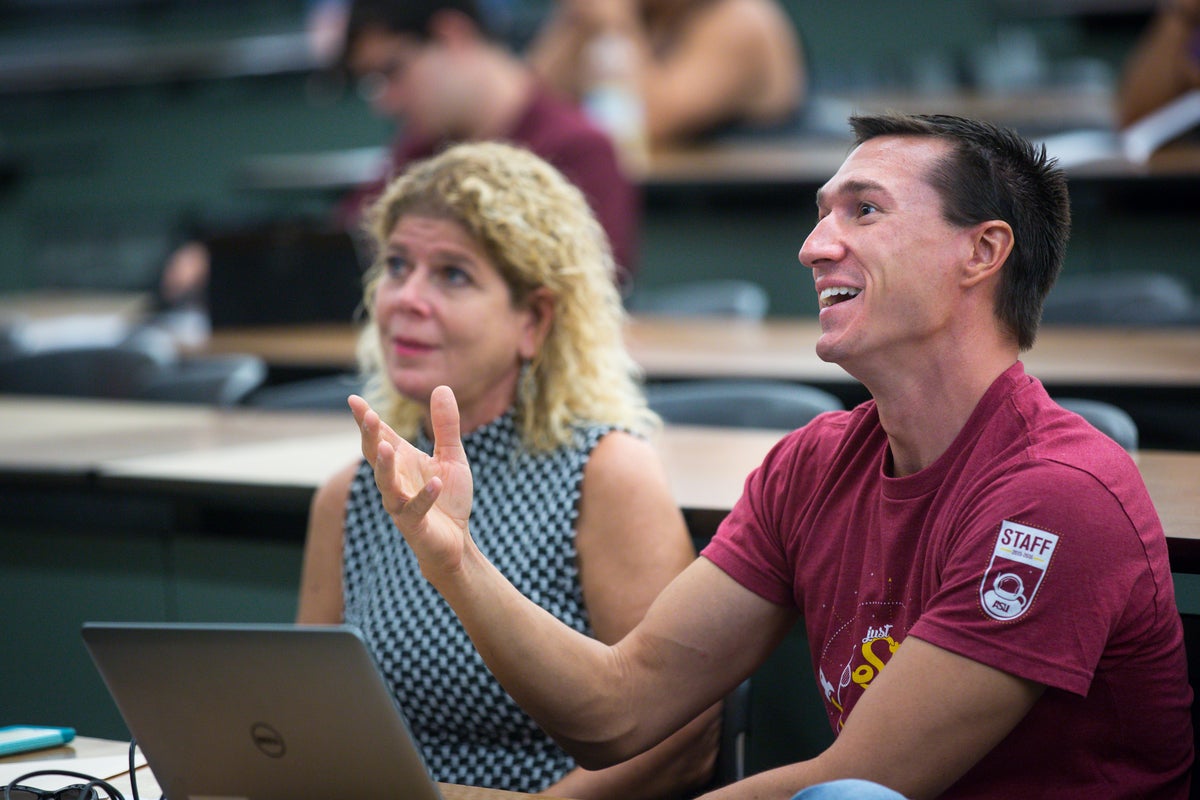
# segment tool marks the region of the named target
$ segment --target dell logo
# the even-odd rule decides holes
[[[269,757],[274,758],[282,758],[286,752],[286,746],[282,737],[274,728],[267,724],[259,722],[253,725],[250,732],[252,740],[256,748]]]

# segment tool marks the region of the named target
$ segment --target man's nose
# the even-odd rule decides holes
[[[822,263],[840,260],[842,249],[836,223],[832,215],[826,215],[819,220],[804,242],[798,254],[799,260],[802,265],[809,268],[815,268]]]

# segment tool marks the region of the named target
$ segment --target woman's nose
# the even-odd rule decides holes
[[[402,310],[410,312],[424,313],[428,311],[429,305],[429,283],[423,271],[419,269],[415,269],[402,278],[394,277],[390,279],[384,289],[380,294],[380,299],[385,308]]]

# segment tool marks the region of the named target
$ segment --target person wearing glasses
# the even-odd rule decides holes
[[[641,210],[640,192],[622,167],[612,138],[573,104],[553,94],[531,69],[491,32],[487,17],[474,0],[355,0],[347,10],[340,59],[341,68],[358,79],[375,114],[395,122],[398,131],[381,174],[344,197],[335,210],[336,223],[348,229],[356,227],[363,208],[382,191],[387,182],[415,160],[429,157],[454,142],[502,139],[528,148],[555,166],[583,192],[610,241],[617,267],[616,279],[623,288],[631,286],[637,267],[637,249]],[[208,281],[208,252],[201,241],[191,241],[173,250],[160,279],[158,293],[167,307],[202,296]]]
[[[341,61],[347,70],[361,80],[373,109],[380,116],[397,121],[401,134],[394,144],[387,173],[355,194],[346,208],[354,212],[359,203],[378,194],[388,179],[414,160],[430,156],[454,141],[503,140],[525,147],[551,163],[582,190],[610,239],[622,283],[630,281],[636,269],[636,237],[641,204],[637,190],[623,171],[612,139],[572,104],[557,98],[523,61],[490,32],[487,18],[474,0],[355,0],[349,9]]]
[[[614,281],[610,248],[582,193],[554,168],[529,151],[502,143],[467,143],[410,166],[367,211],[368,228],[378,253],[366,277],[363,305],[367,316],[359,342],[360,365],[374,405],[415,446],[433,453],[429,398],[437,385],[452,385],[460,401],[462,446],[471,461],[476,503],[469,514],[478,543],[540,610],[577,633],[613,644],[631,629],[663,586],[695,558],[694,549],[655,452],[645,437],[658,426],[635,381],[635,365],[622,343],[623,308]],[[697,719],[671,739],[626,764],[596,771],[582,769],[508,696],[489,672],[451,610],[421,575],[421,567],[396,530],[374,481],[373,464],[364,460],[349,465],[316,492],[310,519],[298,613],[299,623],[349,623],[362,629],[438,781],[574,798],[664,798],[681,796],[710,779],[719,731],[719,708],[697,709]]]
[[[960,117],[883,115],[850,118],[857,142],[839,169],[817,192],[817,220],[798,252],[821,308],[817,356],[841,366],[869,389],[872,399],[849,411],[829,412],[781,440],[745,481],[743,494],[698,559],[665,588],[638,624],[615,645],[580,636],[522,597],[475,538],[470,456],[458,445],[461,420],[453,387],[439,386],[430,397],[434,455],[412,448],[360,397],[350,399],[366,455],[391,516],[429,580],[458,615],[487,664],[512,696],[581,763],[594,768],[621,761],[652,746],[757,670],[793,626],[804,624],[821,699],[836,739],[814,758],[764,771],[711,793],[716,798],[786,798],[820,785],[815,797],[1004,798],[1186,798],[1194,753],[1186,656],[1163,528],[1134,461],[1121,446],[1054,402],[1019,359],[1036,337],[1042,303],[1061,269],[1071,208],[1065,176],[1044,151],[1009,130]]]

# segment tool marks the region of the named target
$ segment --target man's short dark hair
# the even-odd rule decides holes
[[[849,120],[858,144],[879,136],[923,136],[941,139],[951,144],[950,154],[934,167],[927,179],[943,200],[943,217],[951,224],[965,228],[991,219],[1007,222],[1014,232],[1014,247],[1004,265],[995,309],[998,318],[1014,335],[1022,351],[1032,347],[1046,297],[1061,270],[1070,228],[1070,204],[1066,178],[1054,159],[1048,157],[1044,146],[1038,147],[1011,130],[988,123],[947,115],[890,115],[854,116]]]
[[[491,35],[487,19],[475,0],[354,0],[350,8],[346,25],[341,55],[341,63],[344,67],[355,44],[365,30],[378,29],[391,34],[408,35],[422,41],[429,40],[431,20],[441,11],[452,11],[460,13],[471,19],[485,36]]]

